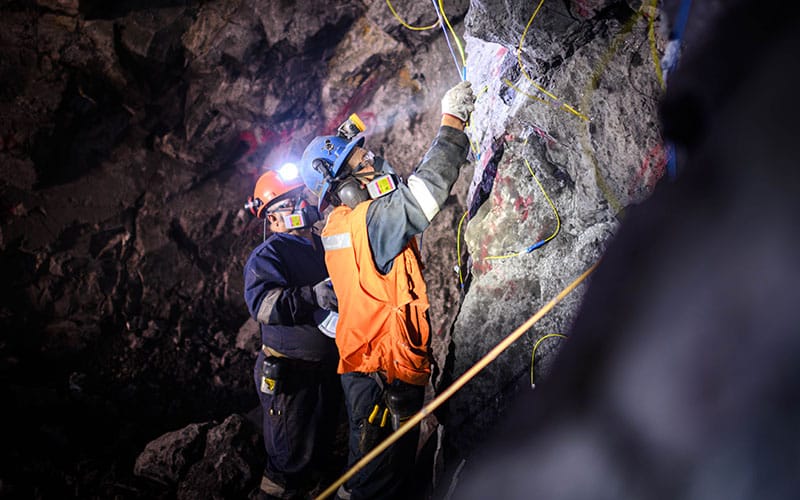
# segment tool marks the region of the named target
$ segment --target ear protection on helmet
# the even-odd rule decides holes
[[[351,208],[355,208],[359,204],[370,199],[368,191],[362,187],[361,183],[356,177],[348,176],[343,180],[336,184],[334,189],[328,193],[332,198],[336,197],[336,205],[344,204]]]
[[[351,208],[355,208],[359,204],[370,199],[377,199],[388,194],[397,189],[399,180],[395,174],[384,174],[372,180],[363,187],[357,176],[350,175],[338,183],[333,190],[329,192],[329,196],[336,197],[338,202],[337,205],[343,203]]]

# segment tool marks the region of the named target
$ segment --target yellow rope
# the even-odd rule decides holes
[[[417,31],[421,31],[433,29],[439,27],[439,20],[432,24],[432,25],[421,27],[412,26],[402,19],[395,10],[389,0],[385,0],[387,5],[394,16],[402,26],[410,30]]]
[[[534,387],[534,361],[535,353],[540,343],[544,340],[548,338],[557,337],[567,338],[567,336],[559,333],[554,333],[545,335],[536,341],[532,350],[531,363],[531,386]]]
[[[335,482],[315,498],[315,500],[322,500],[333,494],[338,488],[386,449],[397,441],[425,418],[438,408],[487,366],[545,315],[549,312],[590,275],[596,270],[600,261],[598,261],[565,288],[525,322],[521,325],[498,344],[466,372],[457,379],[438,396],[425,406],[398,429],[363,457]]]
[[[529,20],[523,32],[519,42],[516,55],[517,55],[517,62],[523,76],[538,90],[560,105],[561,108],[566,110],[586,121],[590,120],[585,115],[576,110],[571,106],[564,103],[556,96],[535,82],[526,71],[521,59],[522,47],[528,31],[534,19],[537,15],[545,0],[541,0]],[[522,94],[530,97],[532,97],[524,93]],[[543,99],[538,99],[544,101]]]

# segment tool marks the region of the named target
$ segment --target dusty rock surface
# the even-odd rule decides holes
[[[451,34],[452,54],[440,28],[414,32],[402,26],[382,1],[260,2],[249,0],[113,2],[39,0],[0,3],[0,207],[0,266],[4,280],[1,311],[0,372],[3,396],[14,403],[2,435],[5,443],[0,489],[9,495],[159,497],[179,494],[188,477],[217,496],[248,494],[257,484],[258,455],[247,450],[256,431],[235,417],[258,406],[250,378],[258,327],[249,319],[241,297],[243,264],[250,250],[262,239],[262,226],[241,208],[262,170],[298,156],[313,135],[331,132],[349,113],[358,112],[369,128],[368,146],[387,157],[403,176],[411,172],[436,131],[443,91],[458,82],[462,62],[479,98],[469,129],[473,150],[448,204],[422,239],[438,368],[430,394],[440,391],[602,255],[629,207],[646,200],[666,174],[667,156],[656,116],[665,76],[659,71],[670,25],[669,12],[653,8],[654,2],[606,1],[543,2],[445,1],[446,16],[461,39],[464,58]],[[549,372],[565,338],[549,336],[532,356],[533,345],[551,333],[567,334],[581,304],[583,286],[424,424],[441,469],[468,455],[518,395]],[[399,15],[412,26],[427,26],[437,19],[431,3],[392,2]],[[171,463],[150,452],[167,436],[184,436],[196,428],[197,439],[169,441],[177,453]],[[208,451],[213,428],[218,448]]]

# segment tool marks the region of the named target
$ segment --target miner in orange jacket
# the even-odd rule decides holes
[[[337,135],[316,137],[305,150],[301,165],[301,173],[306,186],[319,196],[320,206],[333,205],[322,233],[326,264],[338,302],[339,318],[336,330],[336,342],[340,358],[338,370],[341,374],[350,427],[348,464],[352,465],[422,407],[425,386],[430,376],[428,301],[415,236],[425,229],[444,203],[468,152],[469,140],[462,130],[475,104],[470,82],[461,82],[446,93],[443,99],[441,127],[429,150],[406,183],[400,180],[386,161],[364,148],[364,127],[355,115],[341,127]],[[419,434],[417,430],[404,436],[343,485],[337,493],[338,498],[367,499],[403,497],[413,465]]]

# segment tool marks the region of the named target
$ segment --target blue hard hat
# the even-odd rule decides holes
[[[330,187],[330,182],[338,176],[343,165],[354,148],[363,146],[365,139],[364,134],[360,134],[349,141],[339,136],[319,136],[314,138],[305,149],[300,164],[300,173],[306,187],[318,197],[320,209],[327,203],[323,200]]]

